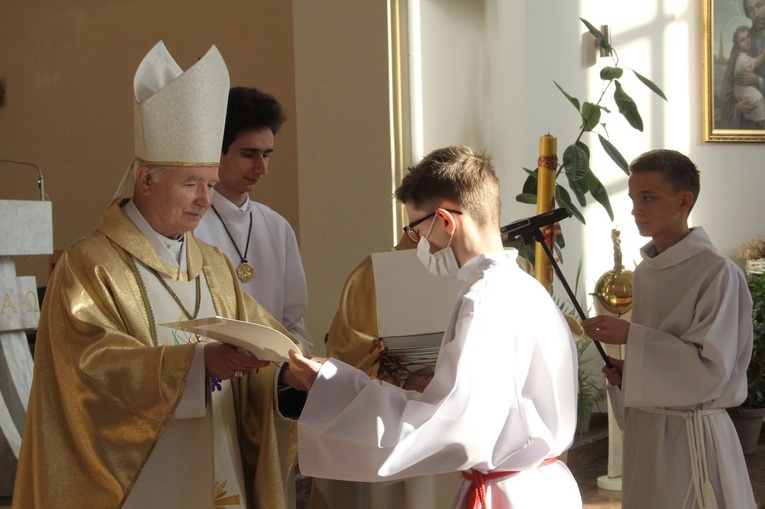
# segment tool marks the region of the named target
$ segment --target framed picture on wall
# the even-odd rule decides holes
[[[765,142],[765,0],[703,0],[703,33],[704,141],[713,142]]]

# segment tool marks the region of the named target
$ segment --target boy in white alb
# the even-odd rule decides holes
[[[581,498],[576,483],[566,466],[556,458],[572,443],[576,418],[577,366],[575,347],[564,317],[543,287],[516,265],[517,251],[503,249],[499,226],[500,197],[498,179],[488,158],[465,147],[450,147],[432,152],[406,176],[394,194],[406,207],[410,223],[404,230],[418,245],[418,257],[432,273],[465,281],[446,331],[432,379],[422,392],[408,390],[368,377],[365,373],[335,359],[308,359],[293,352],[289,370],[311,390],[298,424],[300,465],[304,473],[319,477],[372,482],[461,470],[463,479],[451,507],[524,508],[581,508]]]
[[[688,228],[688,216],[699,194],[699,172],[689,158],[673,150],[653,150],[640,156],[630,164],[629,194],[633,202],[632,212],[640,234],[653,239],[640,250],[643,260],[634,273],[632,314],[629,322],[606,314],[581,322],[587,334],[594,339],[611,344],[626,344],[625,360],[610,359],[615,367],[603,369],[612,385],[620,385],[625,411],[622,505],[626,509],[642,509],[650,507],[740,509],[755,508],[755,501],[737,434],[725,409],[740,404],[747,397],[746,371],[752,351],[752,302],[743,273],[731,260],[717,252],[703,228]]]
[[[305,329],[303,317],[307,309],[307,289],[304,271],[294,231],[285,218],[265,205],[250,200],[249,193],[263,176],[268,175],[268,161],[274,149],[274,136],[286,119],[281,106],[275,98],[254,88],[234,87],[229,93],[219,172],[220,180],[214,190],[211,209],[204,216],[193,234],[204,241],[222,249],[234,265],[242,288],[253,297],[289,331],[301,341],[308,352],[312,352],[312,338]]]

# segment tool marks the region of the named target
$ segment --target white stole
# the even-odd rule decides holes
[[[170,420],[123,507],[129,508],[161,507],[166,508],[207,507],[246,508],[245,490],[237,432],[232,389],[229,380],[211,384],[212,413],[204,403],[204,395],[211,390],[204,372],[203,351],[198,351],[188,375],[187,386],[178,410]],[[185,320],[186,316],[169,293],[146,266],[137,261],[138,271],[145,287],[156,324]],[[179,298],[188,312],[194,313],[196,294],[196,281],[176,281],[163,277],[165,281]],[[172,345],[198,341],[192,334],[156,325],[159,345]],[[203,272],[200,276],[201,294],[199,317],[215,316],[216,312]]]

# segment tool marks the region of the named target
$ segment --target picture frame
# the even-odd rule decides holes
[[[756,120],[765,110],[765,61],[757,67],[755,61],[744,56],[739,59],[739,51],[734,49],[734,35],[739,27],[747,27],[752,52],[765,44],[765,29],[760,26],[759,19],[756,28],[752,20],[746,16],[744,5],[754,4],[760,0],[703,0],[702,18],[703,36],[703,141],[708,142],[765,142],[765,124]],[[750,66],[759,77],[759,85],[754,85],[734,87],[734,77],[737,65],[739,70]],[[743,28],[736,36],[740,44],[744,44]],[[750,81],[754,81],[753,75],[749,73]]]

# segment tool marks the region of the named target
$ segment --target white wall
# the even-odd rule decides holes
[[[553,84],[553,80],[582,101],[594,101],[600,93],[599,69],[612,61],[601,58],[588,68],[582,62],[582,36],[587,30],[579,20],[581,16],[596,26],[609,24],[622,67],[630,67],[653,80],[664,90],[669,102],[659,99],[626,71],[622,83],[635,100],[646,124],[643,134],[632,129],[618,113],[605,117],[611,139],[628,161],[652,148],[671,148],[687,153],[699,166],[702,176],[702,195],[691,219],[694,225],[703,225],[722,252],[732,256],[742,242],[764,231],[761,220],[765,206],[758,197],[765,184],[762,160],[763,144],[702,143],[702,43],[701,2],[687,0],[642,2],[625,9],[617,2],[606,0],[526,0],[460,2],[456,0],[429,0],[423,2],[423,59],[426,151],[451,143],[465,143],[491,152],[503,184],[503,222],[534,214],[534,207],[515,202],[525,176],[520,167],[535,168],[539,136],[549,132],[558,138],[559,154],[575,139],[580,124],[578,114]],[[591,165],[609,191],[616,217],[613,224],[599,204],[589,204],[585,211],[587,227],[570,218],[562,225],[569,245],[565,251],[564,267],[568,280],[573,279],[580,252],[584,254],[588,292],[598,276],[613,266],[610,229],[617,224],[622,231],[625,266],[638,259],[638,249],[646,240],[637,236],[626,195],[626,175],[609,160],[592,134],[587,136],[593,156]]]
[[[702,143],[702,42],[701,1],[650,1],[628,10],[618,8],[612,1],[584,0],[576,12],[560,12],[560,3],[552,0],[535,0],[527,3],[529,34],[534,33],[532,26],[550,22],[550,12],[556,12],[553,23],[555,38],[543,38],[535,45],[530,43],[530,61],[557,63],[546,68],[529,68],[529,80],[541,84],[530,88],[529,104],[538,105],[538,114],[530,114],[532,130],[539,132],[550,130],[562,138],[572,139],[571,126],[577,126],[576,119],[569,116],[560,118],[558,111],[569,106],[552,86],[541,86],[545,79],[556,78],[571,93],[581,98],[594,98],[601,88],[596,74],[605,61],[601,58],[594,67],[586,70],[579,65],[579,48],[576,42],[584,29],[576,18],[582,16],[595,25],[607,24],[611,27],[613,44],[619,53],[622,66],[629,66],[649,77],[663,89],[669,102],[658,99],[634,79],[624,80],[625,87],[637,102],[645,123],[645,132],[641,134],[631,129],[620,119],[613,118],[608,124],[612,139],[629,161],[647,149],[672,148],[686,153],[700,168],[702,188],[699,201],[691,218],[692,225],[703,225],[721,252],[733,256],[741,243],[765,230],[760,219],[765,213],[765,206],[758,196],[765,183],[762,161],[763,148],[761,144]],[[608,232],[612,226],[599,205],[591,205],[586,212],[588,224],[586,228],[572,222],[565,230],[571,243],[569,253],[583,252],[586,266],[585,279],[589,292],[599,275],[612,266]],[[616,220],[622,231],[625,266],[639,259],[638,249],[646,240],[638,236],[630,214],[630,203],[626,195],[626,176],[613,165],[594,142],[598,155],[593,167],[606,185],[612,198]],[[573,278],[574,257],[568,256],[567,273]],[[567,108],[566,113],[574,113],[573,108]]]
[[[526,128],[530,112],[527,106],[528,82],[524,79],[528,65],[526,33],[526,4],[517,0],[493,0],[466,2],[459,0],[423,0],[422,5],[422,30],[424,153],[449,145],[467,145],[491,154],[504,190],[502,217],[507,223],[525,213],[523,206],[516,203],[510,191],[519,188],[525,176],[520,167],[536,166],[536,158],[525,161],[526,147],[537,143],[538,136]]]
[[[309,286],[308,329],[320,343],[329,326],[347,273],[368,253],[390,248],[394,240],[390,198],[393,186],[388,25],[388,2],[339,0],[236,2],[219,5],[169,3],[146,18],[146,0],[127,7],[81,0],[52,7],[14,0],[0,23],[0,75],[7,81],[6,105],[0,109],[0,156],[39,162],[46,172],[46,188],[54,201],[54,239],[57,250],[94,228],[132,152],[129,82],[144,51],[162,37],[185,68],[213,41],[222,50],[235,84],[258,86],[275,94],[288,110],[288,123],[278,136],[272,176],[253,194],[287,217],[299,233]],[[701,77],[702,45],[700,0],[649,0],[628,4],[609,0],[421,0],[423,17],[424,110],[437,120],[425,125],[425,151],[457,142],[487,149],[493,156],[503,187],[503,223],[535,213],[533,207],[514,202],[525,176],[521,168],[536,166],[539,136],[549,132],[558,137],[560,147],[572,141],[578,125],[577,114],[552,84],[553,78],[578,97],[593,98],[598,89],[597,68],[582,68],[580,55],[581,15],[597,25],[609,24],[623,61],[656,81],[668,93],[668,104],[641,91],[641,86],[628,82],[648,126],[643,134],[609,124],[614,141],[629,160],[648,148],[669,147],[688,152],[702,170],[702,193],[692,221],[704,225],[721,251],[731,255],[743,241],[763,232],[764,203],[758,196],[765,183],[760,144],[702,143]],[[568,243],[563,271],[572,281],[580,252],[585,254],[588,292],[599,275],[611,268],[610,222],[597,204],[588,208],[586,229],[571,219],[563,224]],[[597,173],[609,187],[623,235],[625,264],[638,257],[637,248],[644,240],[637,237],[624,193],[626,179],[595,146]],[[25,169],[5,169],[0,178],[3,199],[34,199],[36,190]],[[43,259],[37,275],[41,285],[48,270]],[[83,76],[100,76],[84,85]]]
[[[612,62],[599,57],[593,66],[584,66],[582,55],[582,36],[587,30],[578,18],[583,17],[597,27],[609,24],[622,67],[633,68],[659,85],[668,97],[668,103],[655,96],[627,71],[622,81],[627,92],[635,99],[646,126],[643,133],[633,130],[618,113],[605,117],[611,139],[628,161],[651,148],[672,148],[688,154],[701,170],[702,191],[691,219],[692,225],[703,225],[721,252],[733,257],[742,242],[764,232],[765,203],[759,197],[765,186],[762,143],[702,143],[702,3],[695,0],[650,0],[625,6],[612,0],[486,0],[467,3],[454,0],[423,0],[423,60],[426,151],[449,144],[466,144],[487,150],[494,158],[503,188],[503,224],[535,213],[535,207],[515,202],[525,177],[521,167],[536,168],[539,137],[549,132],[558,138],[559,157],[575,139],[580,123],[577,112],[557,89],[553,80],[581,101],[595,101],[601,91],[600,68]],[[627,176],[610,161],[593,134],[584,140],[592,151],[591,166],[609,191],[616,220],[612,223],[601,206],[592,200],[585,210],[586,227],[573,218],[562,223],[567,242],[562,269],[573,287],[580,256],[584,263],[582,294],[591,292],[599,276],[614,266],[610,230],[617,225],[621,230],[624,265],[631,270],[639,260],[639,247],[648,240],[639,236],[631,216],[631,204],[626,194]],[[555,295],[566,295],[562,287],[556,283]]]
[[[52,201],[54,249],[61,250],[98,226],[124,172],[134,157],[132,80],[137,67],[148,50],[161,39],[182,69],[187,69],[215,43],[227,63],[232,86],[254,86],[274,94],[286,110],[287,121],[278,134],[268,177],[257,187],[252,197],[283,214],[299,234],[296,141],[294,101],[293,28],[291,5],[281,0],[207,2],[182,0],[114,2],[72,0],[65,2],[30,2],[22,0],[3,0],[0,18],[0,77],[6,84],[5,104],[0,106],[0,159],[37,162],[45,175],[45,189]],[[0,199],[38,199],[35,169],[0,164]],[[45,286],[49,275],[48,256],[15,257],[18,275],[35,275],[38,285]]]
[[[392,188],[393,182],[388,41],[388,14],[386,2],[349,2],[345,0],[326,0],[310,2],[297,0],[293,2],[300,211],[300,246],[308,283],[309,303],[306,325],[313,336],[317,354],[324,352],[324,339],[337,307],[343,283],[353,268],[370,253],[390,249],[393,245]]]

